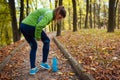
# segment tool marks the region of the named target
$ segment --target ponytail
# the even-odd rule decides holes
[[[60,6],[54,9],[55,16],[57,14],[59,14],[64,17],[63,18],[67,17],[66,16],[66,9],[65,11],[64,6]]]

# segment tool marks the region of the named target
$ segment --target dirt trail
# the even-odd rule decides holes
[[[46,70],[42,69],[39,65],[41,63],[42,57],[42,47],[43,45],[41,41],[38,41],[38,47],[36,59],[36,66],[41,69],[39,71],[36,75],[30,76],[32,75],[29,75],[30,64],[29,63],[29,52],[30,48],[27,43],[19,52],[17,52],[6,66],[2,72],[2,74],[0,74],[1,78],[1,79],[5,80],[3,79],[22,80],[78,80],[78,79],[71,67],[67,60],[67,58],[66,60],[60,51],[52,40],[52,37],[55,36],[55,33],[49,33],[49,35],[47,35],[51,38],[50,49],[50,50],[48,58],[48,62],[51,66],[52,64],[52,58],[56,55],[58,59],[58,65],[59,69],[58,72],[52,72],[52,70]]]

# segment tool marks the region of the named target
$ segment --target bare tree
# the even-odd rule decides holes
[[[20,8],[20,16],[19,25],[19,27],[24,17],[24,0],[20,0],[20,5],[21,3]],[[21,33],[19,28],[19,33],[21,39]]]
[[[69,8],[68,6],[68,13],[69,17],[68,18],[69,30],[71,30],[71,16],[70,18],[71,14],[70,16],[71,12],[71,10],[69,4],[70,6],[70,0],[68,3]]]
[[[26,14],[28,17],[29,11],[29,0],[26,0],[26,5],[27,5],[26,10]]]
[[[89,15],[90,21],[90,26],[92,29],[92,0],[90,0],[90,17]]]
[[[94,2],[94,29],[96,26],[96,2]]]
[[[17,25],[16,13],[15,4],[14,0],[9,0],[10,12],[12,20],[12,25],[13,39],[14,43],[15,42],[21,39],[20,38],[20,37]]]
[[[116,28],[116,16],[117,8],[119,0],[116,0],[114,8],[115,8],[114,16],[115,14],[114,19],[114,28]]]
[[[73,32],[77,31],[77,17],[76,4],[76,0],[72,0],[73,8]]]
[[[89,0],[86,0],[86,13],[85,24],[85,28],[88,28],[88,18],[89,6]]]
[[[118,30],[120,27],[120,1],[118,4]]]
[[[20,0],[20,5],[21,3],[20,10],[20,19],[19,24],[20,24],[24,17],[24,0]]]
[[[79,10],[79,14],[80,18],[79,19],[78,26],[81,30],[81,26],[82,22],[81,24],[82,20],[81,22],[82,16],[82,10],[80,6],[80,2],[78,2],[78,6],[80,7]]]
[[[57,32],[56,36],[60,36],[61,34],[61,21],[58,21],[57,26]],[[63,5],[62,4],[62,0],[59,0],[59,6]]]
[[[114,32],[114,22],[115,12],[115,8],[114,8],[116,0],[109,0],[109,13],[108,26],[107,32]]]
[[[96,20],[99,30],[101,28],[100,21],[100,12],[101,8],[100,10],[101,4],[101,0],[99,0],[99,3],[96,3],[96,13],[95,11],[96,16]]]

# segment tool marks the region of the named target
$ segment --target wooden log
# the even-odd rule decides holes
[[[26,41],[25,40],[22,44],[17,47],[4,59],[0,64],[0,74],[2,70],[8,62],[9,62],[13,55],[15,55],[15,54],[19,49],[25,45]]]
[[[85,71],[81,65],[74,59],[64,46],[54,37],[53,39],[56,44],[63,54],[69,61],[71,65],[75,71],[75,73],[79,76],[80,80],[95,80],[90,74],[86,73],[85,72]]]

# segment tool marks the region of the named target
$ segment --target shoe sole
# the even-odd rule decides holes
[[[31,75],[35,75],[39,70],[39,69],[34,73],[28,73]]]
[[[28,73],[31,75],[35,75],[37,73]]]
[[[41,65],[39,66],[47,70],[51,69],[49,68],[47,68]]]

